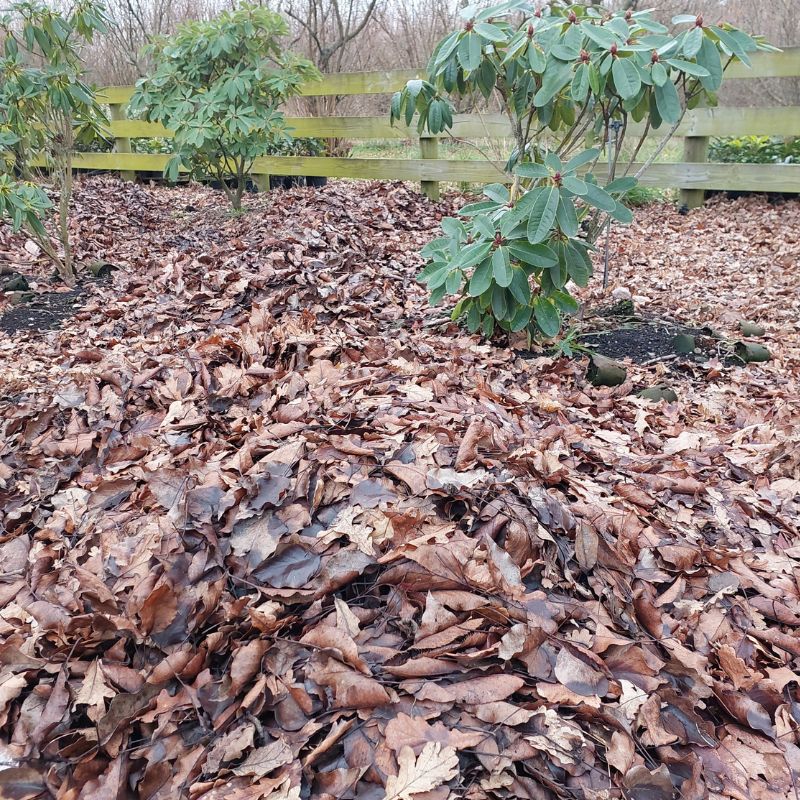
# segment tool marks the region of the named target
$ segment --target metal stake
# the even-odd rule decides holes
[[[610,128],[613,133],[613,139],[608,142],[608,177],[607,182],[610,183],[613,176],[613,153],[616,149],[617,145],[618,133],[623,124],[619,120],[615,120],[610,123]],[[606,236],[604,258],[603,289],[607,289],[609,276],[611,218],[609,215],[606,225]]]

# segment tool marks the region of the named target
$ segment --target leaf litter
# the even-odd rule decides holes
[[[81,259],[102,259],[118,267],[108,282],[91,285],[81,309],[57,331],[19,333],[2,341],[0,473],[0,797],[443,800],[447,798],[793,798],[800,768],[800,464],[798,430],[800,204],[718,199],[685,217],[663,206],[641,210],[634,225],[613,234],[614,278],[653,313],[734,333],[741,317],[764,324],[774,360],[746,367],[720,362],[631,365],[625,386],[596,390],[584,380],[581,363],[488,344],[447,322],[415,282],[419,249],[459,200],[431,204],[402,184],[343,184],[256,197],[243,217],[229,219],[210,190],[154,188],[95,178],[80,182],[72,224]],[[680,400],[655,404],[630,394],[634,385],[662,380],[667,374]],[[2,250],[12,262],[26,261],[25,240],[2,232]],[[601,302],[595,285],[583,297]]]

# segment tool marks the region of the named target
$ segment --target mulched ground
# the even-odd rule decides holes
[[[72,317],[80,306],[84,291],[83,287],[64,291],[39,293],[10,309],[0,317],[0,331],[7,334],[12,334],[22,331],[46,331],[58,329],[64,321]]]
[[[641,209],[634,225],[613,234],[613,285],[629,288],[641,312],[692,327],[712,326],[733,340],[741,317],[765,324],[772,362],[744,367],[723,359],[630,366],[627,385],[598,390],[585,383],[583,363],[490,344],[445,323],[415,280],[419,250],[456,199],[433,206],[403,184],[342,184],[253,198],[250,213],[232,220],[211,190],[146,188],[104,178],[79,184],[73,223],[79,258],[99,258],[120,266],[108,282],[91,285],[81,309],[58,329],[0,337],[0,765],[0,795],[13,797],[427,800],[501,798],[794,798],[800,767],[800,452],[798,433],[800,204],[721,199],[684,217],[663,205]],[[20,238],[0,229],[0,257],[41,280]],[[630,393],[667,377],[679,396],[676,403],[650,403]],[[584,296],[590,309],[610,303],[595,284]]]
[[[589,323],[590,332],[581,337],[580,343],[591,350],[609,358],[622,361],[628,359],[638,364],[647,364],[658,360],[671,358],[676,355],[674,340],[679,335],[684,334],[695,335],[697,328],[690,328],[660,319],[618,319],[612,316],[610,320],[611,324],[604,330],[595,330],[593,325]]]

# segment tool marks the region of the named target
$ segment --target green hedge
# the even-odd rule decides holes
[[[731,163],[800,163],[800,137],[782,138],[763,136],[742,136],[744,137],[718,138],[711,141],[709,153],[709,160],[714,162]]]

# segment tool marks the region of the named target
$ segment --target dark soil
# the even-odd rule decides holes
[[[0,319],[0,331],[10,334],[25,330],[53,330],[59,328],[62,322],[73,315],[82,304],[82,298],[85,293],[83,288],[77,287],[67,292],[48,292],[36,296],[29,302],[24,302],[5,313]]]
[[[655,319],[649,320],[631,319],[606,330],[594,331],[580,337],[581,344],[594,352],[615,360],[622,360],[628,358],[635,363],[641,364],[670,358],[677,355],[674,346],[674,339],[679,334],[689,334],[695,336],[701,333],[698,329],[685,327],[666,320]],[[701,348],[704,342],[702,338],[698,343]]]

